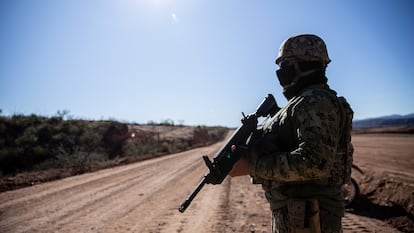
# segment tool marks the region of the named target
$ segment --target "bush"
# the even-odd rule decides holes
[[[130,136],[128,125],[114,121],[90,121],[69,119],[65,120],[65,112],[58,116],[49,118],[33,115],[26,116],[18,115],[10,117],[0,116],[0,175],[12,175],[19,172],[58,168],[66,168],[71,169],[73,174],[77,174],[90,170],[90,166],[96,163],[126,156],[133,158],[148,158],[153,156],[173,153],[182,151],[222,140],[228,129],[223,127],[198,127],[194,129],[192,137],[187,134],[175,137],[161,137],[159,132],[153,131],[135,131],[140,134],[133,138]],[[165,131],[177,129],[172,120],[165,120],[162,124],[154,125],[154,127],[160,126]]]
[[[48,164],[49,168],[64,167],[79,167],[91,161],[99,161],[108,159],[108,155],[114,156],[118,154],[122,153],[122,148],[128,129],[126,125],[118,122],[108,121],[91,122],[82,120],[65,120],[61,117],[55,117],[49,118],[33,115],[27,116],[17,115],[10,117],[0,116],[0,173],[5,175],[23,171],[29,171],[37,168],[44,167],[44,164]]]

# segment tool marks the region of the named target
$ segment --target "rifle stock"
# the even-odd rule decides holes
[[[237,147],[245,147],[249,137],[254,133],[257,128],[258,118],[261,117],[265,117],[269,115],[273,115],[280,109],[278,106],[272,94],[268,94],[258,107],[255,112],[246,116],[243,113],[242,123],[233,134],[216,154],[211,162],[207,155],[203,155],[203,159],[208,169],[199,183],[192,192],[180,206],[178,210],[182,213],[186,210],[189,205],[205,184],[221,184],[231,170],[234,164],[240,159],[241,155],[240,153],[232,152],[231,148],[233,144]]]

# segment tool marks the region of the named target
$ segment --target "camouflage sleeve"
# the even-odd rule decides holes
[[[292,107],[290,117],[292,117],[291,126],[289,130],[293,130],[297,141],[297,147],[288,152],[278,152],[258,158],[250,163],[250,173],[252,177],[256,177],[268,180],[274,180],[282,182],[318,180],[325,180],[329,174],[334,162],[340,121],[337,106],[333,100],[323,95],[309,96],[301,97],[296,104]]]

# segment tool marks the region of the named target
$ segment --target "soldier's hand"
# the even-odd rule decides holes
[[[232,169],[229,174],[232,177],[247,175],[249,174],[249,164],[247,159],[243,157],[242,157],[234,164]],[[235,152],[237,149],[235,145],[232,145],[231,150],[232,148],[232,152]]]

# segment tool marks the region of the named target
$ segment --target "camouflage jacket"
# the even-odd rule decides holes
[[[351,126],[353,113],[349,105],[343,97],[337,97],[336,93],[326,85],[318,85],[309,87],[302,91],[300,95],[292,98],[276,115],[265,122],[250,146],[250,174],[253,179],[254,183],[261,183],[270,201],[284,200],[293,196],[302,197],[316,196],[325,190],[325,194],[337,196],[340,185],[349,179],[352,161]],[[302,193],[306,187],[306,194]],[[272,208],[277,208],[277,204]],[[276,197],[271,198],[272,194]]]

